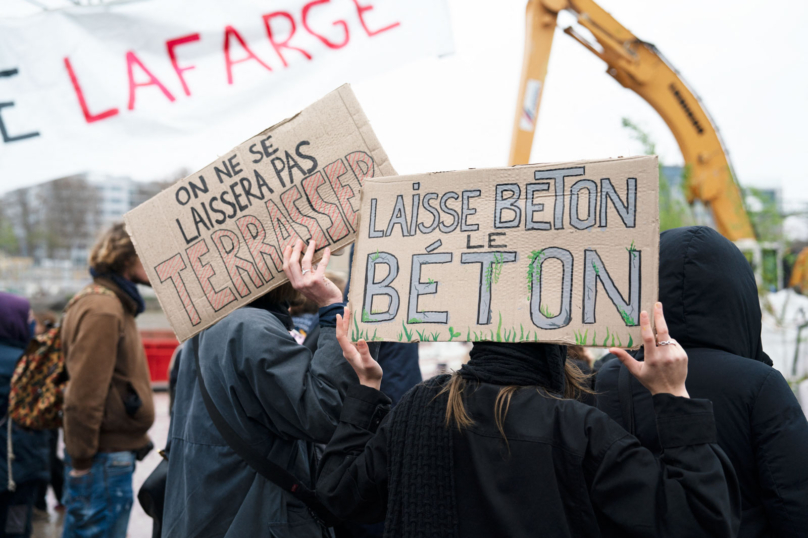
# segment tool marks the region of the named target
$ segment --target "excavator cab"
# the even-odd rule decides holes
[[[658,112],[671,130],[681,150],[688,173],[684,190],[688,203],[700,201],[711,210],[712,224],[720,233],[737,244],[749,259],[755,272],[759,287],[780,289],[782,285],[782,249],[778,244],[759,244],[744,203],[744,199],[718,131],[700,100],[677,71],[654,45],[638,38],[592,0],[529,0],[526,9],[526,34],[522,71],[512,135],[509,165],[526,164],[529,160],[559,11],[568,11],[576,17],[578,25],[586,29],[596,41],[592,42],[574,28],[568,27],[564,32],[606,63],[606,72],[622,85],[638,94]],[[808,292],[808,253],[802,252],[797,265],[807,269],[792,276],[804,283]]]

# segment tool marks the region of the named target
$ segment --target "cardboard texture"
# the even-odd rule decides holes
[[[287,244],[314,238],[318,247],[318,260],[327,245],[335,252],[353,242],[360,201],[359,189],[368,177],[396,175],[350,87],[346,84],[296,115],[258,134],[125,215],[125,223],[159,300],[179,340],[184,341],[235,310],[287,281],[282,269],[282,253]]]
[[[639,312],[652,309],[658,293],[659,220],[658,215],[658,160],[654,156],[436,173],[367,181],[362,190],[360,222],[353,263],[350,297],[353,339],[396,341],[532,341],[633,348],[640,346]]]

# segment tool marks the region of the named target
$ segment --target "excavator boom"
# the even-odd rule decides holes
[[[689,202],[699,199],[710,207],[718,231],[731,240],[755,239],[755,234],[744,206],[742,196],[716,128],[698,99],[674,69],[652,44],[640,40],[592,0],[529,0],[527,6],[525,51],[509,161],[510,165],[528,163],[536,125],[558,13],[566,9],[577,16],[578,23],[593,35],[597,43],[591,43],[570,27],[564,31],[605,62],[608,73],[622,85],[638,94],[657,111],[674,134],[685,161],[686,196]]]

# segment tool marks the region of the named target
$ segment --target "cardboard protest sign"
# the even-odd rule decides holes
[[[658,166],[656,157],[631,158],[401,176],[382,181],[369,179],[362,188],[361,214],[353,263],[350,297],[353,339],[396,341],[534,341],[601,346],[638,347],[641,343],[639,316],[642,309],[650,310],[658,294]]]
[[[125,223],[162,306],[178,338],[183,341],[216,322],[225,315],[287,281],[282,269],[283,248],[299,239],[315,239],[319,257],[328,245],[334,252],[354,241],[359,205],[359,189],[368,177],[396,175],[351,89],[346,84],[293,117],[262,132],[125,215]]]

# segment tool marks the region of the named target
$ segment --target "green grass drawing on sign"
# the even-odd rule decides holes
[[[548,306],[546,305],[541,305],[540,307],[540,311],[544,316],[548,318],[552,318],[556,316],[550,311]]]
[[[417,318],[410,318],[407,323],[410,324],[417,324],[422,323],[422,320],[421,320]]]
[[[488,329],[488,334],[485,330],[479,331],[473,331],[468,326],[465,341],[469,342],[490,341],[512,343],[531,341],[531,334],[530,330],[525,331],[524,325],[520,323],[519,327],[514,326],[508,327],[503,324],[501,313],[498,313],[498,322],[496,332],[492,329]],[[450,341],[455,338],[460,337],[461,333],[450,327]],[[538,342],[538,333],[533,330],[532,337],[532,341]]]
[[[377,261],[380,256],[379,250],[377,249],[376,253],[371,256],[371,260],[373,261]]]
[[[543,250],[531,251],[527,272],[528,295],[527,299],[529,302],[532,294],[533,284],[534,280],[540,278],[541,266],[541,260],[544,255]]]
[[[636,326],[636,323],[633,317],[628,314],[624,309],[620,309],[619,311],[624,322],[627,326]]]
[[[356,320],[356,311],[354,311],[353,315],[354,329],[352,329],[351,339],[354,342],[358,341],[358,336],[360,332],[358,324]]]
[[[494,254],[494,259],[487,269],[485,274],[486,290],[490,291],[492,284],[497,284],[500,278],[504,261],[504,256],[501,254]]]
[[[440,333],[438,332],[429,333],[425,330],[421,331],[416,329],[415,331],[418,335],[420,341],[423,342],[438,341]]]
[[[631,335],[629,335],[629,339],[628,342],[627,347],[630,348],[633,346],[633,339]]]
[[[363,309],[362,314],[362,321],[366,323],[371,321],[371,319],[370,314],[366,311],[368,310]]]
[[[413,332],[408,330],[406,325],[402,320],[402,324],[405,340],[406,338],[406,342],[410,342],[412,340]]]
[[[354,312],[353,317],[354,326],[351,335],[351,339],[353,342],[357,342],[361,340],[369,341],[382,340],[382,338],[377,336],[378,329],[375,329],[372,337],[369,330],[364,330],[360,328],[356,319],[356,312]]]
[[[454,338],[461,336],[461,332],[455,332],[452,326],[450,326],[449,329],[449,339],[450,343]]]

